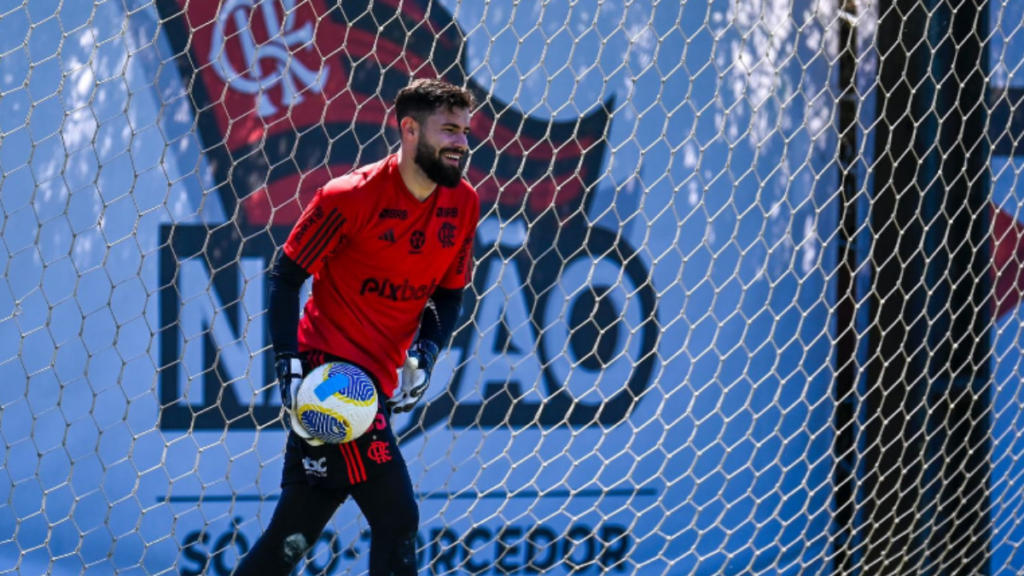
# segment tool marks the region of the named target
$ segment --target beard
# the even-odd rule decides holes
[[[460,182],[467,157],[463,154],[459,166],[450,166],[443,160],[442,155],[448,152],[460,152],[455,149],[437,149],[429,144],[421,137],[418,142],[414,158],[415,162],[430,180],[443,187],[454,188]]]

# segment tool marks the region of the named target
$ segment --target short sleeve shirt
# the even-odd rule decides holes
[[[396,154],[381,161],[331,181],[316,193],[284,245],[284,252],[314,277],[312,291],[299,324],[298,340],[300,350],[320,350],[351,361],[373,372],[387,396],[392,396],[397,385],[396,373],[416,333],[426,302],[436,288],[461,289],[471,280],[474,236],[479,215],[479,199],[475,190],[463,180],[454,188],[439,187],[422,203],[407,189],[399,172]]]

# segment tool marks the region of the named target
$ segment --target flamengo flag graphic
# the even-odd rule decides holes
[[[576,121],[550,122],[529,118],[486,94],[473,80],[464,78],[464,38],[455,20],[439,5],[422,0],[361,0],[334,2],[327,0],[226,0],[221,3],[163,0],[158,3],[184,82],[190,90],[199,130],[226,212],[242,225],[292,225],[317,187],[359,165],[375,161],[394,150],[398,143],[395,117],[390,110],[395,94],[414,77],[438,77],[473,90],[483,105],[474,114],[470,144],[473,153],[467,178],[480,192],[484,211],[496,204],[515,213],[524,208],[535,216],[554,206],[563,219],[578,211],[599,172],[609,114],[601,108]]]
[[[583,214],[600,172],[611,102],[574,121],[549,121],[527,117],[488,94],[464,73],[465,39],[455,19],[439,5],[423,0],[289,0],[201,2],[182,0],[158,0],[158,6],[184,85],[188,86],[198,132],[215,187],[209,201],[220,201],[231,223],[165,226],[161,233],[160,283],[177,289],[161,291],[160,385],[161,427],[171,429],[253,428],[278,418],[270,355],[258,353],[269,345],[258,287],[246,286],[263,271],[318,187],[360,165],[375,161],[397,149],[398,137],[391,105],[397,92],[415,77],[438,77],[473,90],[481,103],[473,117],[467,178],[481,194],[482,211],[506,219],[526,218],[525,250],[514,258],[531,273],[521,275],[528,284],[526,309],[533,315],[569,263],[564,255],[611,254],[604,259],[622,269],[640,303],[631,313],[653,315],[655,299],[646,268],[622,240],[587,225]],[[424,416],[428,426],[456,408],[452,426],[564,423],[567,410],[574,415],[570,425],[609,424],[626,417],[651,379],[653,354],[658,334],[655,324],[648,321],[633,339],[635,364],[623,378],[621,391],[600,403],[581,403],[559,389],[561,376],[544,372],[551,402],[506,406],[504,401],[435,406]],[[595,350],[600,329],[614,326],[622,311],[604,303],[595,329],[569,330],[575,350]],[[616,340],[605,336],[602,356],[615,357]],[[594,324],[584,310],[578,320]],[[464,380],[457,372],[453,386]],[[470,346],[465,338],[454,346]]]

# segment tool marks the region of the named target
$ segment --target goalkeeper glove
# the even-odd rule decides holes
[[[416,342],[408,352],[404,365],[397,371],[400,382],[400,387],[392,397],[387,401],[387,405],[396,413],[410,412],[423,395],[429,385],[430,375],[440,350],[436,344],[428,340],[421,340]]]
[[[290,423],[291,429],[300,437],[312,446],[323,445],[322,441],[312,436],[302,425],[298,418],[295,405],[299,388],[303,379],[301,362],[299,358],[289,355],[277,355],[275,366],[279,384],[283,408]]]

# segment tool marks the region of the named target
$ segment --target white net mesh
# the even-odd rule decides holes
[[[423,574],[841,574],[1016,574],[1024,571],[1020,453],[1021,277],[1024,227],[1017,184],[1024,10],[1016,3],[775,0],[660,1],[272,0],[76,2],[52,0],[2,0],[0,6],[0,200],[3,210],[0,299],[0,574],[227,574],[266,526],[278,498],[284,436],[272,373],[264,295],[269,261],[318,185],[393,151],[397,141],[390,102],[411,77],[442,77],[477,92],[468,176],[482,196],[475,279],[452,349],[440,359],[425,408],[397,420],[421,505],[419,561]],[[310,574],[365,574],[369,533],[354,504],[347,504],[298,570]]]

